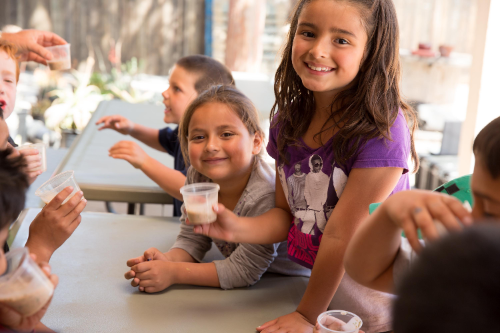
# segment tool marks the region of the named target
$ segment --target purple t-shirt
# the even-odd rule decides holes
[[[288,257],[293,261],[309,268],[313,266],[325,226],[342,193],[352,168],[400,167],[404,169],[399,181],[391,193],[409,189],[408,159],[411,151],[410,133],[405,118],[400,110],[398,116],[391,128],[391,135],[392,141],[378,138],[368,140],[357,155],[346,162],[345,166],[341,167],[334,162],[334,153],[331,146],[333,138],[317,149],[310,148],[300,139],[302,147],[288,146],[286,152],[289,162],[288,166],[279,160],[279,154],[277,150],[277,142],[279,130],[279,124],[271,129],[269,143],[267,147],[268,154],[276,160],[278,166],[279,178],[294,219],[288,235]]]

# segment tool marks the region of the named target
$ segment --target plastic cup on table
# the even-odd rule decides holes
[[[40,171],[45,172],[47,169],[46,148],[46,147],[45,143],[37,143],[33,144],[31,143],[27,143],[16,148],[20,151],[27,149],[34,149],[38,150],[39,154],[40,154],[41,160],[42,165],[41,166],[34,169],[28,171]]]
[[[213,210],[213,206],[218,203],[218,192],[220,188],[218,184],[212,183],[196,183],[187,185],[181,188],[180,191],[183,196],[183,200],[187,215],[190,223],[194,225],[206,224],[214,222],[216,220],[217,216]]]
[[[5,304],[25,316],[31,316],[40,310],[48,301],[52,295],[54,290],[54,286],[41,269],[32,259],[27,248],[23,247],[8,252],[5,256],[7,263],[7,268],[4,274],[0,278],[0,303]]]
[[[71,68],[70,44],[63,44],[65,45],[60,45],[48,47],[45,48],[52,53],[53,59],[47,62],[51,70],[66,70]]]
[[[353,313],[347,311],[341,310],[330,310],[332,311],[327,311],[319,315],[317,321],[320,327],[319,333],[358,333],[363,323],[359,317]]]
[[[77,193],[80,189],[74,177],[74,171],[69,170],[61,173],[53,177],[40,186],[34,193],[43,200],[47,204],[60,192],[64,189],[69,186],[73,187],[73,190],[69,196],[64,200],[62,204],[64,204],[73,196]]]

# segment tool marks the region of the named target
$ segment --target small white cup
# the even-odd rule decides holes
[[[41,166],[37,168],[28,171],[40,171],[45,172],[47,169],[46,148],[46,147],[45,143],[37,143],[33,144],[31,143],[27,143],[16,148],[20,151],[27,149],[37,149],[41,158]]]
[[[51,70],[66,70],[71,68],[71,63],[70,44],[68,44],[46,47],[46,49],[52,53],[53,59],[47,62]]]
[[[181,188],[180,191],[183,196],[184,206],[190,223],[196,225],[212,223],[216,220],[217,216],[213,210],[213,206],[218,203],[218,192],[220,188],[218,184],[212,183],[196,183],[187,185]]]
[[[358,333],[363,323],[361,319],[353,313],[347,311],[341,310],[330,310],[332,311],[327,311],[319,315],[317,321],[320,327],[319,333]]]
[[[37,264],[32,260],[26,247],[22,247],[11,251],[6,254],[5,258],[7,262],[7,270],[0,278],[0,303],[7,305],[25,316],[31,316],[40,310],[48,301],[52,295],[54,290],[54,286]]]
[[[66,171],[55,176],[50,179],[43,184],[35,191],[35,195],[39,196],[43,201],[47,204],[60,192],[65,188],[69,186],[73,186],[73,190],[71,193],[61,204],[65,204],[73,196],[77,193],[80,189],[74,177],[74,171],[70,170],[71,171]]]

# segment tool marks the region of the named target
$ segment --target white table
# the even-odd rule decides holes
[[[175,164],[172,156],[149,147],[130,136],[125,136],[111,129],[100,131],[95,124],[98,119],[104,116],[119,114],[137,123],[153,128],[163,128],[167,125],[163,122],[163,109],[159,106],[144,104],[132,104],[117,100],[101,102],[84,131],[73,143],[66,156],[56,170],[55,174],[68,170],[74,170],[76,179],[87,200],[136,203],[173,204],[172,197],[165,192],[154,182],[141,171],[135,168],[125,160],[115,159],[108,156],[108,150],[116,143],[122,140],[136,141],[151,157],[170,167]]]
[[[143,293],[132,287],[123,276],[127,269],[126,260],[141,255],[148,247],[155,247],[166,252],[174,242],[179,230],[179,222],[174,218],[161,218],[101,213],[82,213],[82,222],[72,236],[55,253],[50,262],[54,273],[58,275],[60,280],[51,305],[43,320],[44,324],[58,332],[218,332],[255,332],[255,328],[267,321],[296,310],[308,282],[308,278],[265,274],[261,280],[252,287],[229,290],[214,288],[179,285],[173,286],[162,292],[154,294]],[[27,209],[16,223],[21,226],[11,248],[23,246],[27,238],[29,225],[40,209]],[[214,246],[207,255],[206,261],[222,257]]]

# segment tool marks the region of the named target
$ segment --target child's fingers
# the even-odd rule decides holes
[[[425,237],[430,240],[433,240],[439,237],[439,235],[437,231],[436,226],[432,217],[427,209],[422,207],[416,207],[412,212],[412,216],[415,223]]]
[[[73,190],[73,187],[69,186],[68,186],[55,196],[46,206],[46,208],[54,209],[55,210],[59,208],[64,200],[66,199]]]
[[[156,248],[150,248],[144,252],[144,257],[145,261],[149,261],[154,260],[155,254],[159,252]]]
[[[257,329],[259,332],[266,329],[267,328],[271,326],[276,324],[278,319],[274,319],[274,320],[269,321],[258,327],[257,328]]]
[[[456,216],[454,214],[450,209],[444,202],[440,201],[433,201],[427,205],[429,211],[432,217],[436,220],[442,223],[447,229],[454,230],[460,230],[461,228]]]
[[[37,149],[26,148],[19,151],[25,158],[28,162],[33,160],[33,158],[38,157],[38,160],[42,159],[41,158]]]
[[[152,267],[151,262],[142,262],[144,263],[140,263],[131,267],[131,269],[137,273],[141,273],[149,271],[151,268]]]
[[[134,278],[133,280],[132,278],[131,285],[131,286],[135,287],[139,286],[140,282],[140,279],[136,278]]]
[[[459,218],[461,222],[465,225],[470,225],[473,223],[473,219],[470,211],[457,199],[453,197],[450,196],[443,199],[455,216]]]
[[[142,292],[146,291],[144,289],[146,288],[142,287],[139,287],[139,290]]]
[[[124,277],[128,280],[134,278],[136,273],[132,270],[127,271],[124,275]]]
[[[131,267],[135,265],[145,261],[143,256],[139,256],[141,257],[134,258],[127,260],[127,263],[126,263],[128,267]]]

